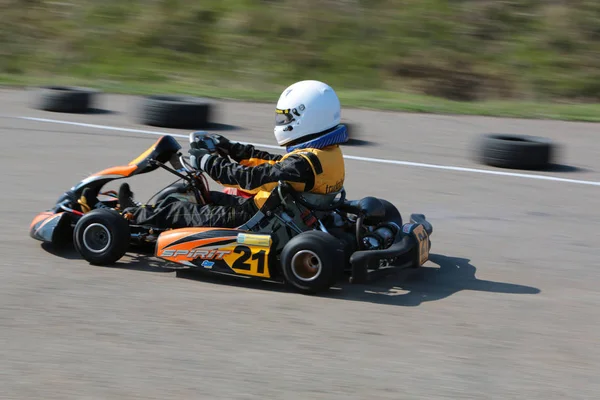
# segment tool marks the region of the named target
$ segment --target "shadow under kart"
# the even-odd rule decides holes
[[[55,246],[71,242],[83,258],[94,265],[113,265],[135,245],[150,245],[154,247],[154,255],[167,262],[164,267],[176,269],[184,267],[284,283],[303,293],[316,293],[325,291],[346,277],[351,283],[364,283],[392,269],[419,267],[428,260],[431,243],[432,226],[423,214],[411,214],[409,222],[404,223],[399,210],[388,201],[370,196],[357,200],[347,200],[345,189],[327,194],[299,192],[286,182],[279,182],[265,203],[251,219],[237,228],[199,227],[168,229],[133,224],[119,208],[116,192],[99,192],[106,183],[163,168],[177,176],[178,181],[156,194],[156,202],[170,196],[182,201],[207,204],[208,184],[202,172],[192,168],[180,152],[181,146],[172,136],[165,135],[127,165],[112,167],[91,175],[78,183],[60,197],[52,209],[38,214],[30,224],[30,237]],[[90,209],[81,197],[85,189],[91,190],[93,196],[100,196],[101,202],[109,208]],[[193,132],[189,140],[212,151],[217,151],[204,132]]]

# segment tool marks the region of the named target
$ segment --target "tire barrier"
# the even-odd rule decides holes
[[[502,168],[539,170],[552,166],[556,153],[556,147],[550,139],[536,136],[496,133],[480,135],[474,147],[472,158],[477,162],[494,167]],[[138,123],[146,125],[167,128],[192,130],[207,129],[214,125],[211,120],[214,104],[209,99],[190,96],[170,95],[149,95],[142,98],[138,116]],[[94,110],[93,106],[100,91],[92,88],[67,86],[41,86],[33,91],[32,107],[45,111],[69,113],[88,113]],[[345,120],[340,123],[346,125],[349,137],[346,146],[362,146],[376,144],[362,139],[360,124]]]
[[[86,113],[90,111],[95,101],[95,97],[100,93],[98,90],[81,87],[59,86],[45,86],[34,89],[32,107],[38,109],[46,111],[68,113]]]
[[[361,126],[359,123],[346,121],[340,122],[346,126],[349,139],[346,143],[342,144],[345,146],[366,146],[375,145],[376,143],[363,139],[363,131]]]
[[[212,113],[212,103],[206,99],[186,96],[166,95],[146,96],[142,101],[139,122],[145,125],[160,127],[180,129],[203,129],[209,126]]]
[[[486,134],[481,136],[475,148],[474,158],[481,163],[487,165],[501,168],[522,169],[542,169],[550,166],[555,153],[555,147],[551,140],[546,138],[526,135],[504,134]]]

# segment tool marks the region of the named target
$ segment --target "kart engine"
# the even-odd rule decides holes
[[[396,224],[392,222],[387,222],[377,226],[373,231],[368,233],[362,238],[362,242],[365,249],[370,250],[377,250],[387,248],[392,245],[396,236],[400,230],[400,227]]]

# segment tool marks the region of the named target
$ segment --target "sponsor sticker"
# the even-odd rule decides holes
[[[199,249],[185,250],[173,250],[164,250],[157,256],[162,257],[178,257],[182,256],[186,258],[193,259],[200,258],[206,260],[210,260],[214,259],[218,260],[222,260],[224,256],[232,252],[229,250],[203,250]]]

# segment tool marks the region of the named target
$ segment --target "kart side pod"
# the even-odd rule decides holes
[[[180,228],[167,231],[160,234],[156,244],[156,256],[168,261],[189,267],[209,270],[217,272],[261,278],[271,278],[272,272],[270,262],[270,256],[273,242],[271,236],[267,234],[256,234],[233,228],[214,228],[194,227],[192,228]]]
[[[350,261],[352,272],[350,282],[357,284],[366,283],[369,279],[369,269],[378,269],[382,263],[403,267],[417,268],[424,264],[428,259],[431,246],[430,236],[433,232],[433,227],[426,219],[425,215],[421,214],[411,214],[410,222],[403,225],[401,230],[390,247],[383,249],[358,251],[352,254]]]

